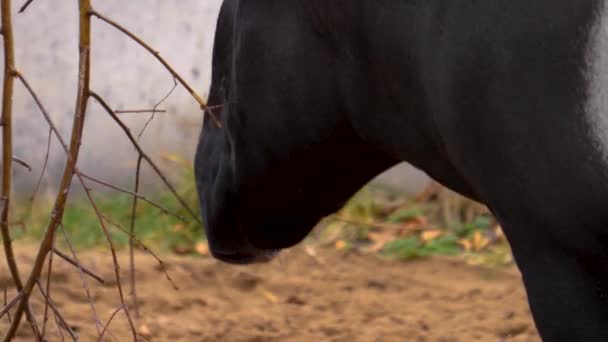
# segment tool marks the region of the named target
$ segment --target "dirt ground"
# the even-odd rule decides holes
[[[137,253],[137,293],[141,303],[141,315],[135,324],[145,340],[160,341],[539,341],[529,313],[519,275],[515,268],[491,269],[469,266],[459,261],[437,258],[405,262],[381,260],[377,257],[340,253],[330,249],[313,250],[301,246],[285,253],[270,264],[245,267],[227,266],[209,258],[167,256],[168,271],[179,290],[174,290],[153,258],[142,252]],[[90,304],[87,299],[78,270],[59,259],[55,259],[52,295],[58,309],[81,341],[96,341],[98,337]],[[110,255],[108,251],[89,251],[80,255],[80,262],[104,278],[104,286],[87,277],[98,318],[105,323],[120,306],[115,285]],[[132,339],[125,314],[121,311],[112,322],[106,341],[128,341]],[[52,315],[47,328],[48,341],[61,341],[55,320]],[[18,253],[21,266],[31,265],[35,253],[20,249]],[[0,289],[11,286],[4,260],[0,266]],[[21,326],[16,341],[30,341],[32,336],[28,326]],[[127,253],[120,252],[122,272],[126,279]],[[37,315],[44,311],[40,296],[32,304]],[[7,330],[7,317],[0,322],[0,332]]]

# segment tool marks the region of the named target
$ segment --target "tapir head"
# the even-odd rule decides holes
[[[358,138],[348,124],[337,116],[320,120],[286,120],[289,113],[267,111],[246,113],[236,111],[235,105],[227,104],[216,114],[222,118],[222,128],[215,125],[210,116],[206,117],[196,153],[195,168],[196,180],[206,232],[212,254],[220,260],[232,263],[243,264],[268,260],[280,250],[294,245],[303,240],[320,219],[338,210],[350,196],[376,174],[391,165],[393,161],[376,154]],[[286,122],[292,123],[278,130],[271,127]]]

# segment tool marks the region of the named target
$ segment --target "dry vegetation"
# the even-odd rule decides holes
[[[135,182],[133,191],[121,189],[80,171],[77,164],[79,155],[85,118],[90,100],[94,99],[123,130],[139,154],[136,171],[138,181],[142,162],[146,162],[190,215],[191,219],[198,222],[198,215],[185,202],[157,165],[140,146],[137,139],[105,100],[90,88],[91,56],[91,23],[94,18],[119,30],[152,54],[173,77],[176,83],[185,88],[200,105],[201,109],[214,117],[203,100],[183,78],[153,49],[135,35],[122,26],[94,10],[90,0],[79,0],[79,59],[78,84],[71,136],[68,142],[61,136],[44,105],[25,75],[27,71],[19,70],[14,53],[13,17],[11,0],[1,0],[2,33],[5,60],[2,113],[3,147],[2,155],[3,167],[2,183],[1,228],[6,260],[18,294],[13,298],[7,298],[7,303],[0,312],[0,318],[10,314],[11,323],[2,340],[7,341],[12,339],[22,319],[24,312],[36,340],[43,341],[49,314],[54,316],[59,321],[64,321],[50,294],[53,258],[54,254],[67,260],[84,274],[92,275],[79,261],[76,250],[70,247],[71,255],[59,252],[55,246],[58,231],[64,227],[64,214],[74,178],[83,189],[87,200],[94,212],[112,255],[115,271],[115,284],[121,305],[115,312],[124,312],[130,324],[134,341],[138,337],[123,287],[116,251],[110,231],[112,223],[99,208],[91,192],[91,183],[108,187],[133,196],[132,215],[130,230],[120,227],[116,227],[129,235],[131,250],[137,242],[133,230],[139,200],[149,201],[139,194],[139,181]],[[66,156],[66,163],[54,204],[31,271],[24,277],[15,258],[9,222],[13,206],[11,202],[12,170],[15,161],[12,148],[12,101],[15,81],[19,81],[34,99],[55,140],[59,142]],[[37,320],[32,310],[29,299],[36,288],[46,299],[42,326]],[[109,322],[104,323],[95,317],[100,341],[108,328]],[[48,268],[46,281],[40,277],[44,266]],[[19,11],[24,12],[33,2],[28,0]],[[75,339],[73,332],[67,326],[66,331]],[[164,213],[172,213],[167,209],[158,206]],[[130,265],[133,271],[135,264],[131,257]],[[135,286],[132,276],[131,289]],[[135,299],[135,291],[130,292]]]

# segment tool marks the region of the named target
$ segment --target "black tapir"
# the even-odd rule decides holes
[[[338,210],[352,194],[377,174],[404,160],[414,165],[447,187],[487,205],[503,226],[521,271],[537,328],[545,341],[608,341],[608,0],[224,0],[219,17],[214,48],[209,106],[222,106],[214,111],[221,121],[221,128],[206,115],[196,155],[196,180],[207,235],[213,255],[223,261],[242,264],[268,260],[280,250],[299,243],[321,218]]]

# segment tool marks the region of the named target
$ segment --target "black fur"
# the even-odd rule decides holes
[[[224,128],[218,128],[206,117],[196,157],[196,178],[210,248],[216,257],[234,264],[268,260],[274,251],[299,243],[321,218],[337,210],[355,191],[380,172],[401,161],[408,161],[445,185],[488,206],[502,223],[522,273],[537,327],[546,341],[608,341],[608,235],[608,167],[593,137],[584,111],[587,91],[586,58],[591,27],[603,0],[505,0],[465,1],[427,0],[225,0],[220,14],[214,50],[210,106],[224,104],[220,115]]]

